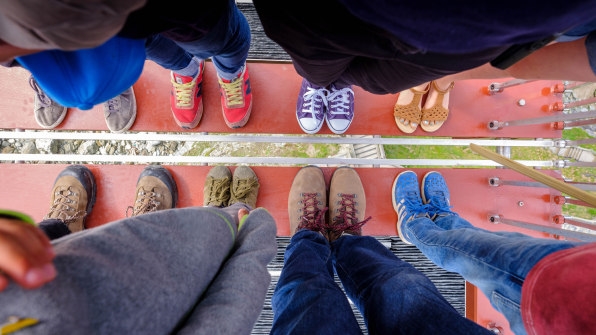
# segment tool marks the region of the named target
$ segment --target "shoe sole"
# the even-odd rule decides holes
[[[407,240],[404,236],[400,227],[399,221],[398,204],[395,197],[395,190],[399,177],[403,174],[412,172],[414,171],[408,170],[400,173],[394,180],[392,187],[392,203],[394,210],[398,216],[398,220],[396,223],[396,230],[398,231],[398,235],[402,241],[403,242],[407,244],[413,244]]]
[[[248,108],[247,112],[244,117],[240,120],[236,122],[229,122],[222,107],[222,113],[224,120],[226,124],[229,128],[234,129],[240,128],[245,126],[249,120],[252,110],[252,99]]]

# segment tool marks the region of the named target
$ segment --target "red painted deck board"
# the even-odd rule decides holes
[[[467,137],[550,138],[560,138],[561,132],[551,128],[549,124],[507,128],[495,131],[488,130],[486,126],[489,121],[534,118],[552,114],[541,109],[561,99],[553,95],[543,96],[541,92],[543,88],[553,86],[556,82],[540,81],[524,84],[492,96],[484,94],[482,89],[495,81],[487,80],[468,80],[456,83],[451,95],[451,111],[448,121],[437,132],[427,133],[419,129],[412,134],[406,135],[398,130],[393,118],[393,109],[397,94],[375,95],[355,87],[355,120],[346,134],[369,135],[421,136]],[[138,104],[137,119],[130,131],[245,133],[302,134],[295,116],[296,101],[302,79],[290,63],[264,63],[252,62],[248,64],[254,100],[252,115],[247,125],[240,129],[232,130],[225,125],[221,112],[218,84],[212,64],[208,61],[204,79],[204,97],[205,111],[201,123],[194,130],[183,130],[176,125],[171,114],[169,99],[169,72],[152,62],[147,61],[142,76],[134,86]],[[33,118],[33,101],[34,93],[28,84],[28,71],[18,68],[0,68],[0,88],[4,94],[0,104],[0,128],[40,129]],[[107,130],[101,104],[88,111],[71,109],[59,129],[78,130]],[[319,134],[332,134],[325,124]],[[525,99],[526,105],[521,107],[516,102],[521,98]]]
[[[456,211],[476,225],[491,230],[515,230],[510,226],[490,224],[487,219],[488,214],[497,213],[511,219],[552,226],[551,216],[560,214],[560,207],[553,204],[550,199],[558,192],[545,188],[519,187],[510,186],[492,187],[488,185],[488,178],[496,176],[505,180],[529,180],[513,171],[502,169],[439,169],[445,177],[450,187],[452,202]],[[39,222],[48,211],[50,194],[56,175],[67,165],[59,164],[0,164],[0,182],[3,186],[0,192],[0,203],[2,207],[18,210],[28,213]],[[98,185],[97,202],[88,222],[88,228],[126,217],[126,208],[133,204],[137,179],[144,165],[88,165],[96,177]],[[372,216],[372,220],[364,228],[364,233],[370,235],[397,235],[396,226],[397,216],[392,207],[391,188],[395,178],[404,168],[356,168],[364,185],[367,198],[366,215]],[[280,237],[289,235],[287,208],[288,193],[294,176],[300,167],[264,167],[253,167],[261,182],[257,206],[267,208],[276,219]],[[179,189],[179,207],[203,206],[203,187],[206,175],[211,167],[207,166],[167,166],[173,174]],[[335,169],[331,167],[322,167],[328,182]],[[431,169],[414,169],[420,178]],[[521,207],[517,204],[521,201],[525,204]],[[525,232],[539,236],[544,234]]]

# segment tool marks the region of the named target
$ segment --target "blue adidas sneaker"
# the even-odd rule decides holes
[[[411,244],[402,232],[402,224],[410,221],[416,218],[423,217],[428,217],[428,206],[423,203],[420,192],[420,188],[418,182],[418,178],[415,172],[411,171],[404,171],[397,176],[393,184],[392,191],[392,201],[394,209],[398,216],[397,227],[398,233],[403,242]]]
[[[452,206],[450,204],[450,193],[444,178],[438,171],[431,171],[424,176],[421,189],[422,193],[421,196],[424,203],[428,205],[429,215],[434,221],[438,216],[457,215],[455,212],[451,211]]]

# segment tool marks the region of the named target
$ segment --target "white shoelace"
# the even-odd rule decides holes
[[[330,106],[328,113],[336,115],[341,114],[347,115],[350,114],[350,93],[353,94],[353,90],[349,87],[344,88],[333,92],[328,95],[327,100]]]
[[[315,109],[317,106],[317,104],[322,104],[320,109],[320,113],[324,113],[324,107],[326,107],[328,103],[327,95],[330,94],[328,90],[324,88],[315,89],[311,87],[307,87],[307,92],[303,94],[304,102],[303,106],[307,108],[302,109],[302,113],[310,113],[312,118],[315,119],[317,113]]]

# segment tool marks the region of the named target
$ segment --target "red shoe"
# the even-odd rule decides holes
[[[251,113],[252,103],[252,94],[249,76],[246,64],[244,69],[237,78],[230,81],[218,77],[220,87],[222,110],[225,122],[231,128],[238,128],[242,127],[247,123]]]
[[[203,112],[202,89],[202,83],[204,67],[204,60],[199,63],[199,71],[196,77],[184,76],[179,75],[172,72],[171,77],[172,87],[170,97],[171,109],[176,123],[181,127],[187,129],[191,129],[197,127],[201,119]]]

